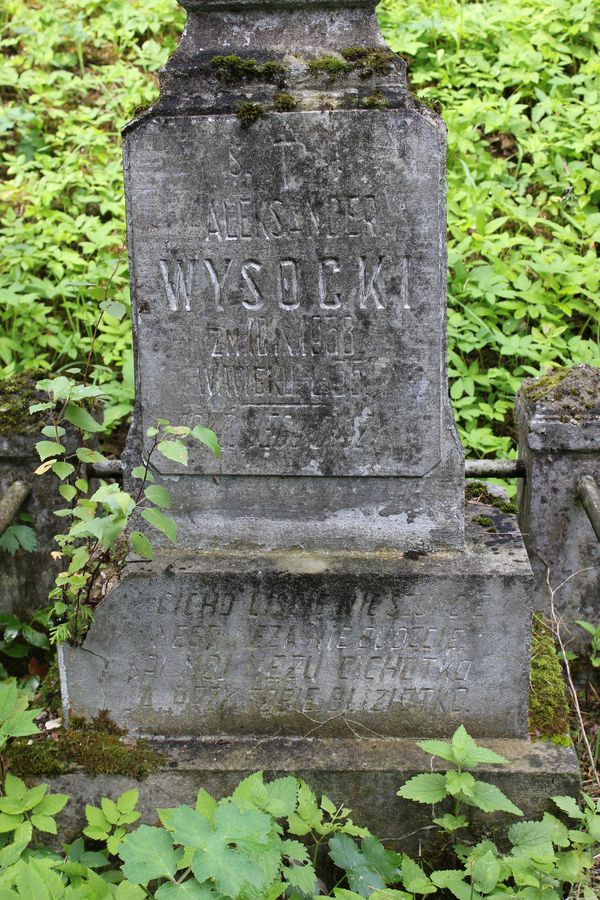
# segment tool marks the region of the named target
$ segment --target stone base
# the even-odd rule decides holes
[[[118,586],[99,604],[94,624],[81,647],[62,646],[59,658],[65,713],[90,718],[106,708],[114,722],[131,733],[182,738],[193,736],[388,737],[448,735],[462,723],[473,736],[522,738],[527,736],[527,699],[529,687],[530,600],[531,571],[514,517],[471,503],[465,551],[441,551],[422,555],[385,550],[375,553],[312,553],[295,550],[266,553],[228,549],[206,552],[158,554],[152,563],[134,563]]]
[[[326,793],[336,805],[349,805],[355,823],[368,827],[379,837],[407,850],[431,842],[431,807],[403,800],[395,793],[407,779],[430,768],[430,757],[416,746],[415,739],[310,739],[241,737],[237,738],[208,738],[189,741],[151,741],[152,746],[168,756],[165,767],[141,783],[122,776],[89,776],[83,773],[72,773],[50,779],[51,791],[67,792],[74,800],[61,815],[61,838],[73,840],[85,822],[85,803],[98,804],[102,795],[114,798],[132,786],[138,786],[143,822],[156,823],[156,808],[182,804],[193,805],[197,791],[202,787],[218,798],[231,793],[240,780],[258,770],[263,770],[267,780],[292,772],[307,781],[317,794]],[[553,806],[549,797],[562,794],[577,795],[580,786],[578,762],[574,750],[547,743],[532,743],[527,740],[491,740],[482,742],[511,761],[509,766],[479,766],[477,776],[495,783],[521,808],[527,818],[539,817]],[[514,816],[482,814],[475,812],[474,821],[483,828],[515,822]],[[432,768],[443,770],[444,764],[436,760]]]

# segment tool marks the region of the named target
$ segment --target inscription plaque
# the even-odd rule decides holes
[[[438,126],[410,110],[293,113],[258,122],[240,136],[239,122],[232,116],[149,119],[125,136],[127,197],[135,227],[130,230],[143,427],[162,417],[181,424],[206,423],[218,433],[225,453],[218,462],[199,449],[192,458],[190,472],[238,475],[362,475],[423,476],[440,461],[445,280],[443,180],[444,150]],[[177,464],[162,459],[156,463],[164,474],[183,472]]]

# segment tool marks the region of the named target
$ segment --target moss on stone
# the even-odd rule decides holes
[[[359,103],[360,106],[367,109],[375,109],[382,110],[389,107],[389,103],[382,91],[373,91],[370,95],[360,98]]]
[[[568,421],[584,410],[595,415],[600,415],[600,369],[585,365],[551,369],[546,375],[526,381],[522,384],[519,393],[525,400],[533,403],[540,402],[553,406],[561,421]]]
[[[298,101],[290,94],[286,92],[280,92],[275,94],[274,99],[274,108],[278,111],[290,111],[296,108]]]
[[[93,721],[73,720],[71,728],[29,738],[18,738],[13,741],[7,751],[9,767],[12,772],[20,777],[44,777],[62,774],[77,768],[92,776],[101,775],[123,775],[141,780],[154,773],[166,762],[166,758],[154,750],[144,741],[125,741],[122,730],[111,721],[106,711],[102,711]]]
[[[317,76],[325,74],[332,81],[336,80],[339,76],[347,74],[353,68],[350,64],[336,56],[330,55],[325,56],[308,62],[308,68],[311,75]]]
[[[507,501],[493,494],[483,482],[477,481],[467,481],[465,488],[465,499],[472,500],[496,508],[505,513],[516,514],[518,511],[518,507],[515,503]]]
[[[236,114],[241,123],[244,127],[248,127],[254,122],[266,114],[266,107],[262,104],[250,101],[239,101],[236,106]]]
[[[280,82],[285,76],[285,67],[280,63],[273,61],[268,61],[261,65],[254,59],[247,59],[234,55],[220,55],[212,57],[211,66],[220,74],[225,76],[231,80],[262,80],[270,82]]]
[[[35,705],[41,707],[54,715],[59,714],[61,707],[60,680],[56,655],[53,659],[37,693]]]
[[[529,706],[529,732],[532,739],[549,741],[560,746],[569,746],[571,742],[569,735],[569,709],[565,691],[562,670],[552,634],[539,613],[535,613],[533,618],[532,637]]]
[[[493,520],[489,516],[481,515],[476,516],[471,520],[475,523],[487,528],[493,527]]]
[[[38,393],[35,386],[38,377],[37,373],[24,372],[5,380],[0,380],[0,433],[9,435],[14,434],[36,434],[39,429],[39,417],[29,415],[29,406],[38,399]]]
[[[351,69],[358,70],[362,77],[369,77],[375,74],[385,74],[389,72],[394,55],[392,51],[385,47],[373,47],[351,46],[341,50],[340,54],[347,62],[351,64]]]

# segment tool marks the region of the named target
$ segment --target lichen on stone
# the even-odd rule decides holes
[[[39,429],[39,418],[29,415],[29,406],[38,399],[38,393],[35,386],[37,379],[36,374],[28,372],[23,372],[8,379],[0,380],[0,433],[8,435],[15,434],[36,434]]]
[[[10,745],[7,751],[8,764],[11,772],[20,777],[48,777],[79,769],[91,776],[102,775],[123,775],[141,780],[154,773],[166,763],[166,759],[143,741],[129,741],[124,738],[125,732],[111,721],[106,711],[102,711],[96,718],[89,721],[78,719],[73,720],[70,728],[41,734],[32,738],[16,738]]]
[[[569,746],[571,742],[569,735],[569,711],[561,667],[551,630],[546,626],[540,613],[534,613],[532,629],[529,710],[529,733],[532,739],[548,741],[561,746]]]

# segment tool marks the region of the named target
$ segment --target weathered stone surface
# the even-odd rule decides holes
[[[446,551],[411,559],[397,553],[350,554],[213,552],[163,555],[151,563],[136,565],[97,610],[96,622],[81,648],[62,648],[64,702],[72,715],[93,716],[106,707],[116,722],[132,732],[163,735],[278,734],[308,736],[446,734],[462,722],[474,735],[523,736],[527,733],[530,622],[529,613],[530,569],[513,517],[498,513],[492,531],[473,524],[466,552]]]
[[[569,624],[579,617],[596,623],[600,615],[600,546],[577,494],[577,484],[582,475],[592,475],[600,484],[600,370],[585,366],[577,366],[539,379],[526,382],[517,398],[516,414],[519,438],[519,453],[526,465],[526,479],[521,482],[519,521],[535,576],[534,601],[536,608],[550,610],[550,587],[555,591],[555,609]],[[572,634],[577,641],[577,628]]]
[[[25,482],[32,489],[21,510],[29,514],[38,539],[38,549],[33,553],[18,552],[14,557],[0,550],[0,612],[12,612],[25,617],[48,602],[48,594],[59,569],[49,556],[54,546],[54,536],[59,530],[58,521],[52,511],[57,505],[56,485],[50,478],[42,479],[32,474],[40,461],[35,449],[35,442],[40,438],[34,434],[0,434],[0,496],[17,480]]]
[[[98,804],[102,796],[117,797],[122,792],[134,786],[139,789],[143,822],[156,823],[156,808],[183,804],[192,805],[200,787],[219,797],[230,793],[241,779],[258,770],[263,770],[267,780],[291,772],[306,780],[318,794],[325,793],[338,805],[350,805],[355,823],[371,828],[373,833],[406,851],[430,844],[434,834],[431,828],[431,808],[396,797],[396,791],[409,777],[430,769],[430,757],[415,746],[414,739],[383,739],[372,737],[355,739],[296,739],[273,737],[260,740],[240,737],[223,740],[197,740],[190,742],[156,742],[158,749],[168,755],[169,763],[163,770],[141,783],[120,776],[90,776],[74,773],[48,779],[52,791],[66,792],[74,799],[59,818],[62,839],[70,841],[76,837],[85,823],[84,803]],[[510,740],[488,740],[484,744],[511,761],[509,766],[479,766],[477,776],[496,784],[531,818],[540,817],[546,811],[556,811],[549,798],[558,794],[578,795],[580,783],[577,759],[573,750],[544,743]],[[475,820],[483,826],[512,824],[515,818],[504,814],[479,814],[475,810]]]
[[[157,417],[188,426],[200,422],[216,430],[224,450],[218,462],[199,447],[191,456],[190,471],[161,459],[156,465],[172,493],[183,546],[200,549],[242,541],[265,548],[351,549],[460,547],[463,540],[462,499],[463,455],[448,402],[445,355],[445,134],[442,120],[406,95],[403,64],[387,51],[356,64],[337,54],[343,72],[340,83],[330,74],[311,71],[301,34],[293,32],[290,54],[266,61],[279,66],[286,89],[298,90],[298,111],[279,113],[262,103],[267,114],[247,128],[231,110],[241,100],[261,101],[282,86],[216,69],[193,13],[181,45],[163,75],[163,98],[155,110],[128,126],[124,135],[124,158],[137,364],[137,423],[128,446],[132,458],[150,449],[142,436]],[[372,53],[372,7],[367,3],[335,15],[336,23],[360,13],[361,48]],[[248,51],[265,50],[265,35],[281,32],[283,13],[274,2],[271,25],[251,28]],[[376,109],[339,107],[362,106],[365,82],[372,91],[385,88]],[[315,28],[325,51],[342,38],[331,25]],[[168,88],[190,102],[174,116]],[[324,16],[319,4],[307,4],[303,13]],[[204,16],[213,4],[189,4]]]

